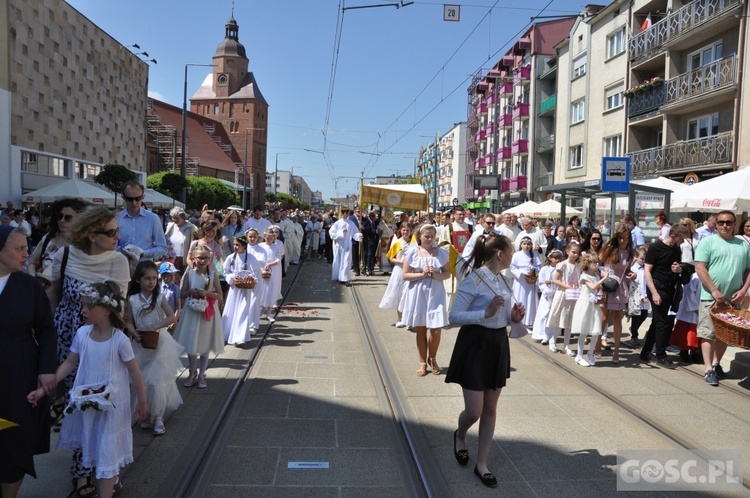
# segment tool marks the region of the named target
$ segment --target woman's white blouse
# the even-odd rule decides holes
[[[507,286],[501,281],[502,275],[497,276],[484,266],[471,272],[460,284],[449,317],[450,324],[479,324],[488,328],[502,328],[510,324],[513,299]],[[496,315],[485,319],[485,311],[496,294],[501,295],[505,302]]]

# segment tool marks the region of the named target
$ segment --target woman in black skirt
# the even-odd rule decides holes
[[[521,303],[512,304],[512,297],[510,287],[499,272],[509,267],[514,251],[512,242],[505,236],[492,234],[478,238],[467,267],[474,270],[461,282],[448,320],[453,324],[462,324],[457,338],[446,378],[446,383],[459,383],[463,389],[465,407],[458,419],[458,428],[454,433],[454,454],[459,464],[466,465],[469,460],[466,439],[467,430],[479,419],[479,449],[474,472],[486,486],[496,487],[497,480],[487,467],[490,448],[493,440],[496,417],[496,408],[501,391],[510,375],[510,355],[508,339],[508,326],[524,328],[521,322],[526,311]]]

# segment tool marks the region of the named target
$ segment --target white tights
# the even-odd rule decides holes
[[[198,360],[198,355],[188,355],[189,364],[189,368],[190,372],[195,372],[198,370],[198,366],[200,366],[200,370],[199,374],[201,377],[205,377],[205,375],[210,357],[208,353],[200,355],[200,360]]]
[[[578,347],[577,354],[576,358],[579,359],[584,357],[585,346],[586,338],[590,337],[585,334],[580,334],[578,338]],[[590,345],[589,358],[594,358],[594,349],[597,342],[600,338],[600,335],[591,335]]]

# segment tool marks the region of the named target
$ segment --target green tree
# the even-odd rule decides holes
[[[208,205],[211,209],[223,209],[230,205],[239,203],[239,197],[235,191],[216,178],[210,177],[202,177],[188,176],[187,180],[192,190],[192,194],[188,188],[187,203],[187,208],[200,209],[204,204]]]
[[[167,171],[162,171],[148,176],[147,181],[147,187],[169,196],[175,199],[180,199],[183,188],[186,188],[190,185],[189,182],[178,173]]]
[[[93,179],[98,183],[106,187],[115,194],[115,207],[117,204],[117,199],[122,192],[123,185],[130,181],[138,180],[137,174],[125,166],[116,164],[108,164],[103,167],[103,170]]]

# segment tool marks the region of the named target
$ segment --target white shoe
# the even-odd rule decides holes
[[[580,358],[576,358],[576,364],[583,367],[588,367],[590,366],[589,362],[584,359],[583,357],[578,357]]]
[[[394,326],[397,328],[403,328],[406,326],[401,321],[397,321]]]
[[[565,347],[563,352],[569,356],[576,356],[576,353],[569,348],[570,347]]]
[[[153,432],[154,435],[161,435],[165,434],[165,428],[163,420],[164,419],[158,418],[155,421]]]
[[[593,355],[589,355],[588,358],[588,363],[591,365],[589,366],[594,366],[596,362],[595,356]]]
[[[554,343],[550,343],[549,345],[549,349],[552,353],[556,353],[559,351]]]

